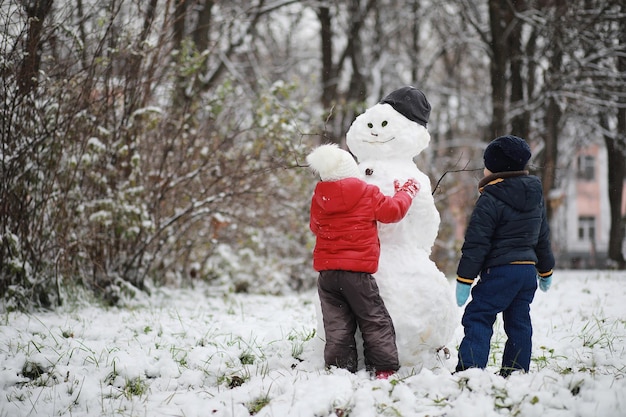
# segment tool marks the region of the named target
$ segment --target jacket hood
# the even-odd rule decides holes
[[[316,186],[313,198],[322,209],[329,213],[348,211],[355,207],[362,197],[365,192],[368,184],[357,178],[347,178],[336,181],[325,181],[319,182]]]
[[[543,203],[543,195],[542,186],[540,180],[535,176],[528,175],[527,171],[508,172],[506,176],[500,173],[486,177],[481,181],[481,192],[489,194],[508,205],[517,210],[525,212],[532,210]]]

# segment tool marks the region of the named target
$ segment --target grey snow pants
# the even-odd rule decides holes
[[[358,326],[363,336],[364,360],[368,371],[385,370],[399,370],[399,364],[395,331],[392,320],[379,293],[378,287],[374,277],[368,273],[334,270],[320,271],[318,279],[318,291],[320,300],[326,339],[324,353],[325,366],[335,366],[357,372],[358,358],[355,335]]]

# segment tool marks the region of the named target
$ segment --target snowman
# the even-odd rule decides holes
[[[405,218],[397,224],[379,224],[379,235],[381,252],[378,271],[374,274],[382,297],[394,323],[401,366],[432,369],[441,365],[447,351],[446,344],[451,340],[457,324],[458,312],[448,280],[431,259],[430,255],[438,232],[440,218],[433,199],[429,177],[419,170],[413,159],[429,145],[430,135],[426,127],[431,107],[423,92],[413,87],[403,87],[395,91],[357,117],[353,122],[346,135],[347,146],[356,158],[365,181],[378,186],[387,195],[394,195],[394,183],[403,184],[408,178],[415,178],[421,185],[421,189],[415,198]]]

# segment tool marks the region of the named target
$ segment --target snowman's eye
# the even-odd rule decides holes
[[[383,126],[381,127],[386,127],[388,123],[386,120],[384,121],[383,121],[381,125]]]
[[[370,127],[370,129],[373,128],[373,125],[370,121],[367,125],[369,129]]]

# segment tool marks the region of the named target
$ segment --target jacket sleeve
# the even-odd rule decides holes
[[[542,210],[542,220],[537,246],[535,247],[535,251],[538,261],[536,265],[537,270],[540,276],[544,277],[547,276],[552,275],[552,271],[555,265],[555,261],[551,246],[549,223],[548,223],[545,205]]]
[[[392,197],[385,195],[375,186],[373,199],[374,203],[374,209],[375,219],[383,223],[393,223],[398,222],[403,219],[412,203],[412,199],[409,194],[403,191],[399,191]]]
[[[320,209],[318,205],[316,203],[314,199],[313,198],[311,203],[310,210],[310,216],[309,227],[313,234],[317,236],[319,229],[319,225],[318,221],[317,221]]]
[[[471,216],[468,226],[466,230],[464,243],[462,247],[462,253],[457,270],[457,281],[466,284],[471,284],[480,272],[487,256],[490,252],[492,239],[497,223],[497,215],[498,211],[493,202],[487,195],[481,195],[478,200]]]

